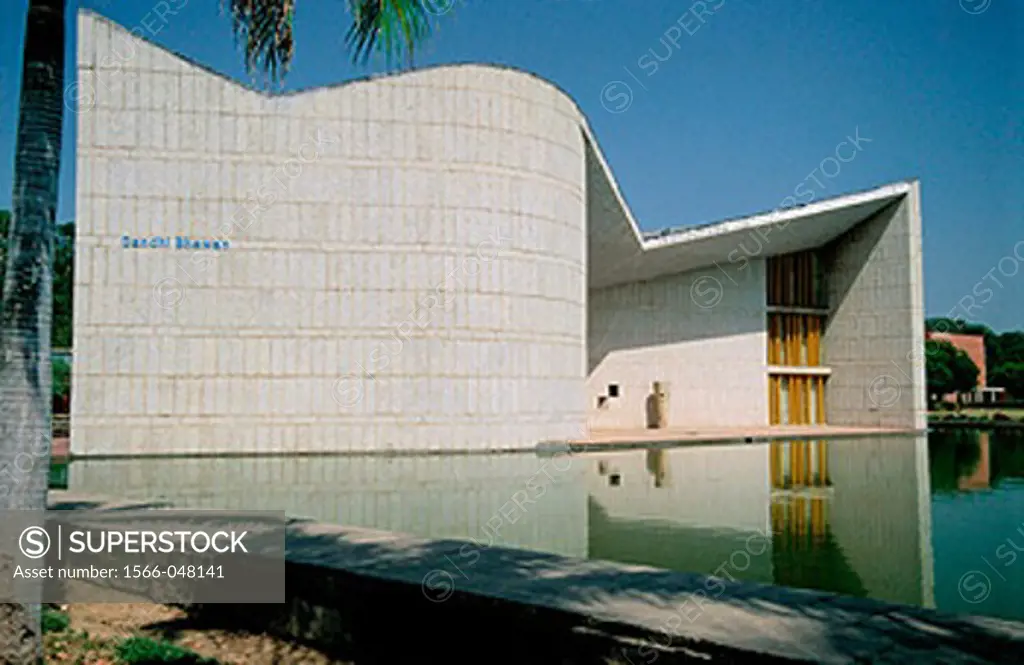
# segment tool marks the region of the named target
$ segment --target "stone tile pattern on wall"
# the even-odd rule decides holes
[[[92,13],[79,14],[79,87],[95,93],[78,112],[76,300],[73,451],[77,454],[112,454],[532,448],[538,440],[577,438],[584,426],[585,206],[581,120],[573,102],[551,85],[523,73],[482,66],[440,68],[289,95],[265,96],[184,61]],[[212,255],[169,249],[121,249],[124,236],[228,237],[231,248]],[[183,299],[176,307],[163,308],[156,301],[171,283]],[[335,400],[338,378],[347,376],[344,395]],[[254,217],[254,193],[267,205]]]
[[[915,182],[907,196],[850,231],[831,245],[828,261],[829,301],[833,309],[823,337],[824,364],[832,369],[826,392],[827,419],[830,424],[925,429],[927,415],[924,367],[924,320],[920,201],[919,184]]]

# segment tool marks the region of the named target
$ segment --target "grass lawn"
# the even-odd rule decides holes
[[[958,412],[950,411],[930,411],[929,416],[942,416],[957,415],[977,417],[990,417],[997,413],[1002,413],[1008,416],[1014,420],[1019,420],[1024,418],[1024,409],[1015,408],[1013,409],[979,409],[965,408]]]

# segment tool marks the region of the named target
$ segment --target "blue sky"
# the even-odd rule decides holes
[[[477,61],[499,63],[535,72],[564,88],[586,113],[628,201],[644,229],[696,224],[773,209],[802,183],[819,199],[914,177],[922,181],[927,315],[955,314],[982,321],[999,330],[1024,327],[1024,4],[1013,0],[829,0],[705,0],[706,13],[686,0],[456,0],[455,10],[440,17],[438,31],[417,60],[417,65]],[[363,76],[383,67],[353,67],[341,42],[348,23],[344,0],[303,0],[297,4],[297,52],[286,88],[315,86]],[[153,40],[235,78],[246,78],[225,17],[218,15],[219,0],[192,0],[159,29]],[[9,20],[0,25],[0,207],[9,207],[25,0],[1,0]],[[86,0],[82,3],[129,27],[143,23],[155,1]],[[67,113],[59,220],[74,217],[74,125]],[[844,139],[860,135],[859,151],[840,148],[845,164],[829,160]],[[69,16],[68,83],[73,79],[74,16]]]

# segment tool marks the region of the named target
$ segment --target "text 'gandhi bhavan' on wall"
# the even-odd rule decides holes
[[[642,429],[651,425],[653,396],[662,426],[694,429],[808,423],[918,428],[924,425],[919,187],[912,181],[749,218],[652,235],[640,233],[579,106],[555,85],[523,72],[487,65],[444,66],[287,94],[257,92],[136,36],[141,35],[84,9],[78,16],[77,211],[72,446],[74,455],[116,455],[533,449],[539,442],[581,439],[594,429]]]

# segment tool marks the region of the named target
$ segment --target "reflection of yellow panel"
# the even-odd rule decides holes
[[[824,539],[825,535],[826,526],[824,518],[824,500],[820,497],[811,499],[812,537],[817,541]]]
[[[782,470],[781,449],[778,443],[770,443],[770,474],[771,486],[776,489],[781,488],[782,484]]]
[[[795,531],[801,542],[806,532],[806,500],[802,497],[797,497],[794,501],[794,514],[796,526]]]

